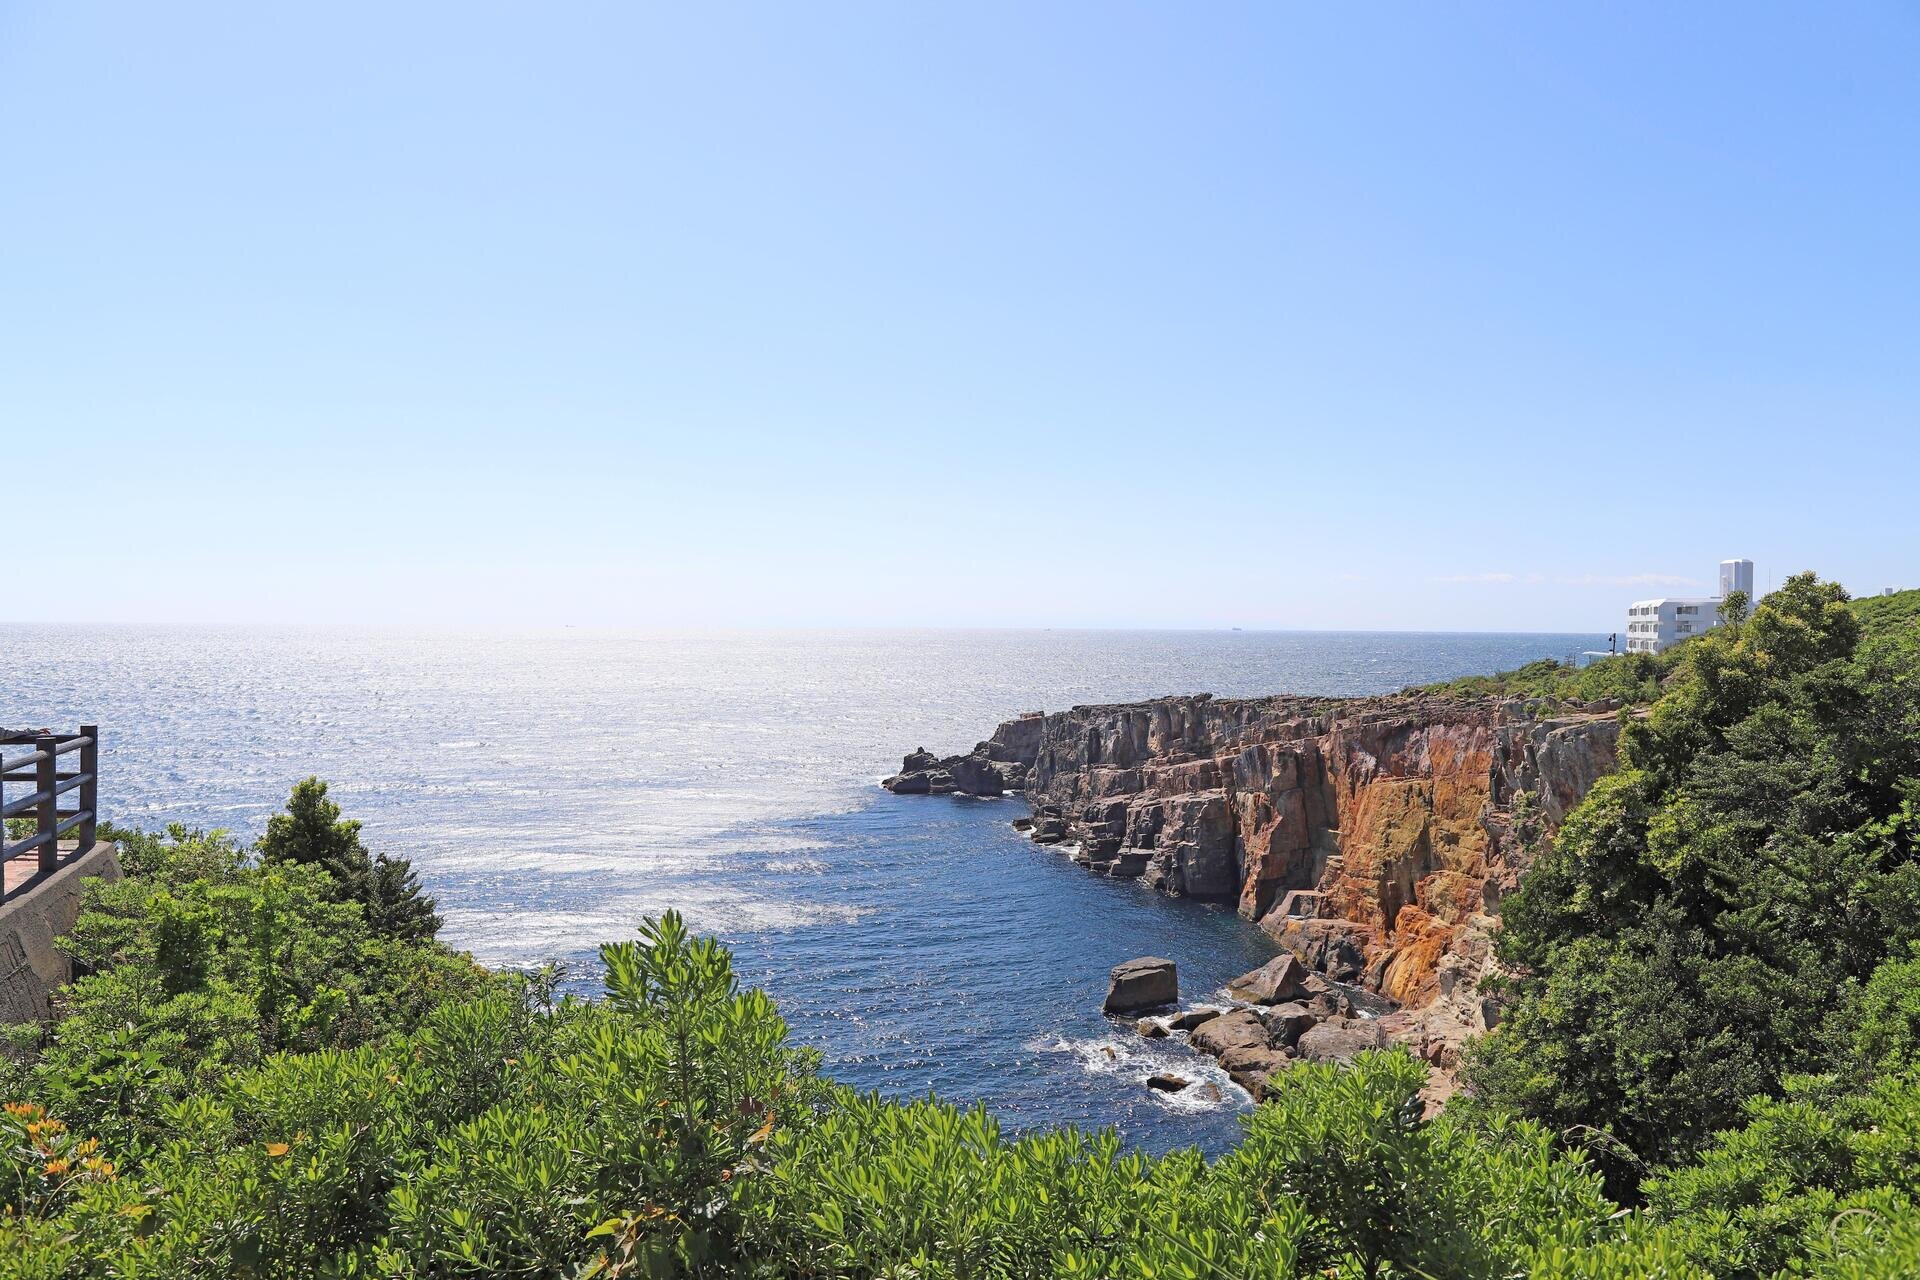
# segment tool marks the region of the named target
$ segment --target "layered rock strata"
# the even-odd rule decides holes
[[[1082,707],[1009,721],[968,754],[942,759],[916,752],[886,785],[891,790],[989,795],[1022,790],[1032,806],[1031,838],[1069,846],[1073,858],[1098,875],[1141,879],[1166,894],[1230,902],[1316,972],[1382,993],[1404,1006],[1381,1025],[1444,1067],[1464,1035],[1492,1024],[1498,1012],[1476,988],[1486,968],[1500,901],[1593,783],[1615,766],[1619,709],[1602,703],[1570,710],[1517,701],[1408,695],[1360,699],[1171,697],[1133,704]]]

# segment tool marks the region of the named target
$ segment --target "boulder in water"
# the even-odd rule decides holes
[[[1176,966],[1172,961],[1156,957],[1139,957],[1114,966],[1110,971],[1110,987],[1103,1003],[1103,1011],[1111,1015],[1147,1009],[1176,1002],[1178,997]]]
[[[1210,1019],[1193,1030],[1189,1041],[1196,1050],[1221,1058],[1238,1048],[1266,1048],[1268,1044],[1268,1031],[1259,1013],[1252,1010],[1240,1009]]]

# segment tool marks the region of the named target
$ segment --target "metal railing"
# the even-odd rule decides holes
[[[69,860],[94,848],[98,823],[98,783],[99,737],[97,726],[84,725],[75,733],[0,731],[0,900],[58,867],[62,860],[61,841],[72,832],[71,847],[65,851]],[[14,859],[37,853],[38,871],[26,881],[10,886],[4,872]],[[13,820],[29,815],[34,819],[34,833],[16,841],[8,840]],[[7,784],[31,783],[33,792],[13,800],[6,800]],[[5,747],[32,746],[30,755],[4,756]],[[77,791],[72,808],[60,808],[61,798]],[[62,770],[63,757],[72,757],[70,769]]]

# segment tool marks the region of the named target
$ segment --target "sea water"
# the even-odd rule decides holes
[[[374,850],[412,859],[446,921],[442,939],[496,966],[565,961],[577,990],[597,989],[597,948],[670,907],[732,946],[741,978],[772,993],[799,1043],[820,1049],[830,1075],[858,1088],[986,1104],[1011,1131],[1045,1124],[1112,1125],[1141,1149],[1229,1145],[1248,1100],[1213,1065],[1175,1040],[1149,1041],[1098,1012],[1109,966],[1142,953],[1176,960],[1184,999],[1200,1002],[1275,952],[1270,940],[1227,909],[1163,898],[1137,883],[1101,880],[1010,829],[1023,801],[891,796],[876,786],[910,748],[960,752],[1021,711],[1203,691],[1224,695],[1375,693],[1597,647],[1593,635],[1244,632],[986,631],[655,633],[566,630],[508,633],[337,629],[0,626],[0,725],[102,728],[102,808],[113,822],[156,829],[174,821],[255,838],[299,778],[320,775]],[[1220,1086],[1166,1096],[1144,1088],[1144,1077],[1163,1069]]]

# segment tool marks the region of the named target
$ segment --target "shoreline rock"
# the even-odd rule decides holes
[[[1167,1026],[1170,1031],[1191,1031],[1206,1022],[1226,1012],[1226,1008],[1211,1006],[1196,1006],[1180,1012],[1167,1020]]]
[[[1306,993],[1305,981],[1306,969],[1297,956],[1288,950],[1257,969],[1242,975],[1228,984],[1228,993],[1253,1004],[1272,1005],[1287,1002]]]
[[[921,746],[904,756],[900,772],[883,780],[881,786],[896,794],[958,794],[982,797],[994,797],[1024,790],[1037,753],[1046,717],[1031,712],[999,726],[992,737],[977,744],[971,752],[940,759]]]
[[[1174,962],[1157,957],[1139,957],[1111,967],[1109,978],[1109,988],[1102,1007],[1106,1014],[1123,1014],[1151,1009],[1175,1003],[1178,999],[1177,971]]]

